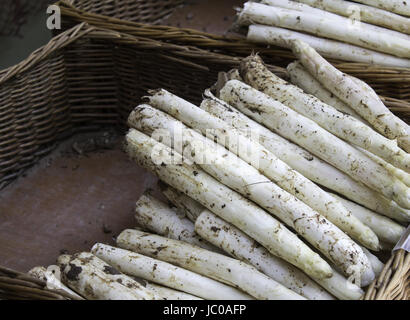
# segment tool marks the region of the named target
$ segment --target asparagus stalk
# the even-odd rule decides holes
[[[365,256],[359,247],[344,233],[321,215],[270,181],[257,170],[221,146],[214,143],[166,114],[147,105],[137,106],[128,119],[132,126],[149,134],[157,130],[167,130],[174,139],[167,139],[161,136],[155,137],[160,141],[182,148],[175,150],[181,154],[188,155],[205,171],[222,183],[250,199],[294,229],[308,241],[347,273],[351,270],[358,270],[361,274],[370,266]],[[342,209],[346,211],[346,216],[333,215],[334,220],[361,241],[378,250],[378,240],[376,235],[366,226],[353,216],[340,204]],[[182,133],[180,142],[177,138],[177,126]]]
[[[56,276],[56,274],[42,266],[38,266],[29,270],[28,274],[38,279],[43,280],[47,282],[47,288],[55,289],[60,290],[70,295],[75,299],[80,300],[84,300],[84,298],[79,295],[75,292],[62,283],[60,279]],[[59,266],[49,266],[49,269],[55,269],[59,270]]]
[[[297,172],[293,170],[271,152],[254,140],[248,138],[240,132],[222,120],[180,98],[161,89],[148,99],[156,107],[176,117],[183,122],[205,134],[210,133],[208,129],[213,129],[211,134],[215,135],[219,143],[226,147],[240,158],[257,168],[260,172],[284,189],[330,220],[340,228],[348,232],[362,243],[372,249],[378,250],[378,240],[374,233],[349,214],[343,206],[326,192]],[[157,111],[145,107],[137,109],[129,118],[129,123],[143,130],[146,126],[151,133],[154,129],[163,128],[167,120]],[[173,128],[174,132],[185,130],[179,125],[170,123],[167,128]],[[244,187],[242,194],[249,193]],[[198,140],[200,135],[194,133]],[[183,142],[178,144],[182,146]],[[261,186],[252,186],[256,188]],[[281,201],[286,197],[281,199],[277,199]],[[170,143],[170,139],[166,139]]]
[[[343,16],[350,17],[354,12],[357,12],[361,21],[367,22],[372,24],[381,26],[408,34],[410,34],[410,20],[398,14],[393,13],[389,11],[370,6],[343,0],[323,0],[319,1],[315,0],[295,0],[298,2],[304,3],[314,7],[335,13]]]
[[[291,78],[291,82],[303,89],[306,92],[312,94],[324,102],[333,106],[340,111],[351,115],[364,123],[369,124],[363,118],[336,96],[329,91],[308,72],[305,69],[300,62],[294,62],[288,65],[288,72]],[[398,145],[408,153],[410,150],[409,135],[397,138]],[[377,99],[379,99],[377,95],[368,85],[356,78],[349,76],[352,80],[357,82],[359,86],[362,86],[364,91],[369,94],[371,94]],[[401,119],[397,118],[397,121],[401,124],[408,130],[408,126]]]
[[[348,18],[341,17],[337,19],[327,17],[322,17],[318,18],[317,14],[306,12],[275,7],[252,2],[246,2],[242,11],[239,14],[238,22],[241,24],[258,24],[275,26],[315,34],[319,36],[349,43],[366,48],[405,58],[410,58],[410,40],[404,39],[400,37],[391,36],[389,32],[385,32],[386,28],[378,28],[380,31],[375,31],[376,26],[370,27],[366,23],[361,23],[359,28],[354,26]]]
[[[305,93],[299,88],[283,80],[275,75],[267,69],[262,60],[258,55],[252,55],[243,60],[241,64],[241,74],[246,83],[258,90],[270,96],[295,111],[316,122],[323,128],[344,140],[371,152],[379,156],[383,159],[399,168],[410,171],[410,155],[405,152],[398,147],[396,141],[390,140],[374,131],[373,129],[351,116],[344,114],[313,96]]]
[[[355,0],[360,3],[365,4],[379,8],[389,11],[394,12],[398,14],[410,17],[410,6],[406,1],[398,0],[391,0],[387,1],[383,0]]]
[[[322,293],[321,289],[311,285],[311,280],[304,274],[290,264],[272,255],[264,248],[244,233],[230,224],[219,218],[196,201],[168,186],[161,183],[162,190],[178,198],[184,196],[191,205],[198,209],[199,215],[194,219],[196,232],[204,239],[223,250],[230,255],[240,260],[248,262],[256,268],[289,289],[311,300],[320,299],[322,295],[325,299],[326,295]],[[175,202],[171,201],[187,214],[187,209]]]
[[[309,73],[303,67],[300,62],[293,62],[288,67],[288,72],[290,75],[292,83],[296,84],[307,92],[312,94],[328,104],[333,106],[340,111],[352,115],[359,120],[367,124],[369,124],[353,110],[336,96],[329,91]],[[362,81],[351,76],[348,76],[351,80],[356,82],[367,94],[373,95],[374,99],[379,99],[376,93],[366,84]],[[408,153],[410,150],[410,145],[409,140],[410,134],[402,137],[397,138],[398,145]],[[409,131],[409,128],[407,124],[399,118],[395,119],[405,128]],[[383,102],[386,99],[381,98]]]
[[[404,183],[407,187],[410,187],[410,174],[401,169],[398,168],[387,162],[383,159],[365,149],[358,147],[356,148],[365,154],[375,162],[379,164],[380,166],[385,168]]]
[[[249,26],[247,36],[247,40],[257,43],[263,43],[291,49],[291,41],[294,40],[299,39],[307,43],[320,53],[324,57],[348,61],[396,67],[402,67],[406,68],[410,67],[410,60],[393,56],[339,41],[322,38],[287,29],[270,26],[266,26],[254,24]]]
[[[194,224],[186,218],[180,216],[166,204],[155,198],[146,191],[139,199],[136,204],[136,213],[135,217],[139,225],[152,232],[172,239],[181,240],[208,250],[215,251],[220,251],[197,235],[194,229]]]
[[[320,9],[303,3],[293,1],[285,0],[262,0],[261,3],[276,7],[299,11],[308,13],[313,14],[318,18],[324,18],[332,20],[335,23],[350,23],[351,27],[352,28],[356,27],[359,31],[363,29],[380,33],[381,32],[387,35],[408,40],[410,39],[410,37],[406,34],[392,30],[388,28],[384,28],[373,24],[366,23],[358,17],[348,15],[350,21],[347,21],[344,15],[335,14],[329,11]]]
[[[202,103],[200,107],[206,111],[216,116],[226,122],[231,126],[239,130],[249,138],[252,138],[251,132],[258,138],[260,143],[283,161],[309,179],[354,201],[381,214],[386,214],[400,221],[410,221],[410,215],[407,211],[401,208],[395,203],[391,201],[364,185],[354,180],[349,176],[305,150],[283,138],[256,122],[226,103],[216,98],[207,90],[204,95],[207,97]]]
[[[304,66],[320,83],[352,108],[371,124],[374,128],[387,137],[392,139],[408,135],[408,126],[395,116],[391,112],[378,97],[371,88],[355,80],[339,71],[323,58],[312,48],[308,45],[298,40],[293,41],[293,52],[300,60]]]
[[[320,293],[306,276],[305,274],[285,261],[272,255],[261,245],[231,224],[219,218],[196,201],[168,186],[162,184],[162,188],[174,195],[179,199],[183,197],[185,203],[191,203],[188,207],[192,207],[196,208],[196,212],[200,212],[195,228],[202,237],[222,249],[227,253],[240,260],[247,261],[262,272],[271,277],[293,291],[309,299],[319,299]],[[334,270],[331,278],[319,280],[312,278],[330,293],[339,299],[346,300],[357,300],[362,296],[363,292],[359,287],[353,284]],[[199,216],[207,221],[204,223],[198,221]],[[175,203],[185,213],[187,209]]]
[[[238,259],[248,262],[265,274],[295,292],[311,300],[328,300],[333,298],[326,293],[304,274],[296,268],[282,260],[273,256],[263,247],[238,229],[218,217],[208,210],[204,210],[195,224],[195,228],[200,235],[212,243]],[[330,279],[316,280],[316,282],[336,297],[340,299],[359,300],[363,292],[359,287],[349,282],[342,276],[333,270],[333,275]]]
[[[112,265],[123,273],[150,281],[173,289],[182,291],[204,299],[215,300],[247,300],[252,298],[238,290],[209,278],[151,257],[136,253],[126,250],[99,243],[93,246],[92,251],[99,258]],[[157,251],[162,251],[159,247]]]
[[[381,167],[361,152],[322,128],[313,121],[299,114],[270,97],[243,83],[236,80],[231,80],[226,83],[224,87],[220,92],[221,98],[255,120],[294,142],[305,148],[311,152],[357,180],[380,192],[390,199],[397,201],[400,205],[406,208],[410,208],[410,192],[406,186],[386,169]]]
[[[144,284],[146,288],[152,291],[158,295],[164,297],[166,301],[167,300],[203,300],[203,299],[187,293],[162,286],[143,280],[141,280]]]
[[[148,282],[146,280],[140,279],[136,280],[126,275],[121,273],[114,268],[110,265],[104,262],[104,260],[97,257],[90,253],[80,253],[79,256],[84,259],[87,259],[89,263],[90,263],[100,270],[104,271],[109,278],[120,283],[128,288],[140,288],[141,286],[154,294],[154,300],[196,300],[201,299],[192,295],[179,291],[178,291]],[[93,247],[98,248],[102,247],[112,251],[118,248],[111,247],[101,244],[97,244]]]
[[[304,300],[305,298],[286,288],[277,282],[263,274],[250,265],[238,260],[194,246],[184,242],[163,237],[134,230],[125,230],[117,237],[117,242],[120,247],[150,256],[155,256],[159,259],[179,266],[238,288],[261,300]]]
[[[164,297],[161,296],[152,291],[141,283],[122,273],[121,272],[93,254],[88,252],[82,252],[77,254],[78,258],[82,259],[106,275],[109,280],[115,281],[121,284],[126,287],[136,291],[137,292],[141,292],[141,291],[145,294],[147,299],[154,300],[164,300]]]
[[[154,299],[154,294],[141,286],[137,286],[132,288],[128,288],[115,280],[109,278],[108,274],[105,272],[100,270],[89,262],[88,259],[81,258],[76,254],[72,256],[66,255],[60,255],[57,261],[61,269],[67,283],[69,287],[87,299],[92,300],[150,300]]]
[[[350,115],[363,122],[365,121],[358,113],[329,91],[317,80],[307,71],[299,61],[296,61],[291,63],[287,66],[287,70],[290,77],[291,82],[296,85],[302,89],[307,93],[315,96],[319,99],[327,104],[332,106],[341,112]]]
[[[380,240],[388,243],[395,244],[398,242],[405,229],[404,227],[390,219],[384,216],[380,215],[357,204],[348,200],[342,198],[336,195],[332,195],[341,201],[348,210],[376,233]]]
[[[314,252],[283,225],[259,207],[214,179],[196,166],[182,163],[182,156],[164,145],[141,133],[131,128],[126,137],[126,151],[138,164],[156,174],[161,180],[189,196],[225,220],[233,224],[263,245],[272,253],[295,265],[313,277],[318,278],[326,278],[332,275],[331,268],[318,254]],[[169,162],[171,156],[175,164]]]
[[[368,250],[366,248],[362,247],[363,250],[371,264],[371,265],[376,277],[378,277],[382,271],[384,267],[384,264],[374,255]]]
[[[160,180],[158,184],[162,193],[173,205],[184,213],[189,218],[191,222],[195,223],[196,219],[197,219],[204,209],[204,207],[183,193],[168,185],[161,181]]]

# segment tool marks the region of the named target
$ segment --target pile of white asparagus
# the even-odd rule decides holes
[[[238,14],[237,25],[248,27],[247,39],[253,42],[267,44],[291,49],[291,41],[297,39],[301,40],[307,43],[325,57],[346,61],[359,62],[386,66],[410,68],[410,3],[400,0],[356,0],[355,2],[342,0],[262,0],[246,2]]]
[[[147,191],[137,200],[135,216],[138,228],[124,230],[116,239],[116,247],[97,242],[89,252],[59,256],[58,266],[33,269],[30,273],[76,298],[97,299],[210,299],[214,300],[263,299],[361,299],[364,289],[382,272],[384,265],[373,253],[383,250],[390,251],[403,235],[410,220],[410,155],[397,145],[397,141],[408,141],[408,126],[389,111],[368,85],[337,70],[306,43],[297,40],[292,43],[292,49],[299,60],[288,66],[291,84],[271,73],[257,54],[243,59],[240,69],[221,74],[214,91],[206,90],[199,107],[163,89],[151,91],[144,104],[137,106],[129,116],[128,123],[131,128],[126,136],[126,150],[131,158],[158,177],[163,200]]]

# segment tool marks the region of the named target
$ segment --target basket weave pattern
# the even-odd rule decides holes
[[[149,25],[145,15],[137,12],[131,16],[125,17],[120,7],[120,3],[128,4],[131,0],[117,0],[117,10],[111,10],[109,15],[103,15],[100,10],[93,10],[97,3],[102,7],[101,3],[111,3],[110,0],[103,1],[99,0],[84,0],[80,2],[87,4],[88,10],[81,10],[86,5],[76,6],[76,1],[67,2],[67,0],[58,1],[63,18],[63,27],[68,28],[80,22],[85,22],[103,28],[125,33],[136,36],[148,37],[152,39],[170,42],[187,46],[194,46],[210,51],[217,52],[232,56],[247,56],[254,52],[259,52],[266,63],[283,67],[296,59],[291,51],[273,46],[268,47],[249,42],[240,37],[235,37],[228,38],[199,31],[160,25]],[[363,80],[373,87],[379,95],[407,101],[409,105],[398,110],[401,116],[405,115],[407,121],[410,117],[410,68],[396,68],[377,66],[360,63],[348,63],[335,60],[330,61],[340,70]],[[174,9],[182,2],[177,0],[160,1],[133,1],[137,3],[144,2],[147,9],[155,10],[161,2],[167,8],[166,13],[172,12],[172,3],[174,3]]]
[[[120,19],[145,23],[157,24],[163,19],[174,11],[176,7],[183,4],[185,0],[152,0],[148,1],[144,0],[103,1],[97,0],[70,0],[66,2],[74,7],[87,12],[91,12],[109,17],[114,16],[118,17]]]
[[[213,84],[219,70],[227,70],[239,64],[240,59],[205,51],[194,47],[189,48],[140,37],[136,38],[129,35],[81,24],[52,39],[45,47],[36,51],[20,64],[0,72],[0,189],[19,175],[55,146],[56,141],[80,130],[87,130],[100,125],[124,125],[129,113],[148,89],[163,87],[195,103],[200,102],[203,90]],[[283,77],[287,74],[283,68],[271,67],[272,71]]]

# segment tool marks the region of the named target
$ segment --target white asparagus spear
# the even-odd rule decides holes
[[[374,233],[354,218],[350,214],[344,207],[326,192],[299,173],[293,170],[285,163],[256,141],[248,138],[240,132],[222,120],[178,97],[164,90],[156,92],[153,96],[149,97],[150,102],[156,107],[176,117],[181,121],[205,134],[209,133],[215,135],[219,143],[242,159],[255,167],[263,174],[284,189],[330,220],[340,228],[348,232],[362,243],[372,249],[378,250],[378,240]],[[164,125],[167,120],[163,117],[159,120],[161,114],[147,107],[130,115],[129,123],[136,125],[137,120],[144,117],[143,112],[147,113],[145,123],[141,123],[139,128],[150,127],[151,132],[156,124],[159,127]],[[171,125],[167,127],[174,127],[176,133],[178,125]],[[245,195],[247,190],[242,190]],[[177,145],[183,146],[183,142]],[[184,130],[179,127],[179,131]],[[170,139],[166,139],[170,143]]]
[[[388,139],[383,136],[350,115],[346,115],[338,111],[333,107],[321,101],[317,98],[311,95],[305,93],[299,88],[287,82],[270,72],[263,63],[262,59],[257,55],[251,55],[243,60],[241,64],[241,74],[246,83],[258,90],[268,95],[297,112],[314,121],[322,127],[340,138],[375,154],[399,168],[410,170],[410,155],[405,152],[398,147],[396,141]]]
[[[260,300],[305,300],[305,298],[286,288],[248,264],[238,260],[194,246],[184,242],[163,237],[134,230],[125,230],[117,237],[117,243],[120,247],[150,256],[155,256],[159,259],[179,266],[238,288]]]
[[[370,87],[361,84],[335,68],[307,44],[299,40],[293,42],[293,52],[298,57],[305,68],[326,88],[356,111],[378,131],[382,134],[391,139],[408,135],[408,127],[389,110],[378,97]]]
[[[196,219],[197,219],[204,209],[204,207],[196,201],[181,192],[161,181],[160,180],[158,184],[162,193],[172,204],[186,215],[191,222],[195,223]]]
[[[351,21],[346,21],[345,16],[333,13],[329,11],[323,10],[306,4],[293,1],[285,0],[262,0],[261,3],[276,7],[299,11],[304,12],[315,15],[317,19],[321,19],[325,18],[331,20],[335,23],[350,23],[351,28],[357,27],[359,33],[362,28],[367,30],[376,32],[380,33],[381,32],[392,37],[396,37],[404,39],[409,40],[410,38],[407,34],[372,24],[365,23],[365,21],[356,16],[353,15],[347,19]]]
[[[334,107],[341,112],[349,114],[368,125],[370,124],[359,115],[355,111],[327,89],[307,71],[299,61],[297,61],[288,65],[287,69],[291,79],[291,82],[301,88],[306,92],[315,96],[324,102]],[[398,145],[408,153],[410,150],[410,135],[405,135],[407,136],[397,138]],[[378,99],[377,94],[367,85],[362,81],[351,76],[347,76],[361,86],[366,93],[373,95],[375,99]],[[404,123],[401,119],[397,118],[397,121],[406,128],[409,129],[408,125]]]
[[[406,68],[410,67],[410,60],[383,53],[338,41],[318,37],[287,29],[271,26],[267,26],[254,24],[249,26],[247,36],[247,40],[252,42],[268,44],[291,49],[291,41],[294,40],[299,39],[307,43],[320,53],[322,55],[328,58],[339,59],[339,60],[381,65],[393,67],[401,67]]]
[[[130,114],[128,122],[131,126],[148,134],[155,132],[163,132],[174,139],[172,139],[159,135],[154,135],[156,140],[161,141],[169,147],[173,145],[180,154],[186,155],[218,180],[259,204],[274,215],[278,215],[280,219],[297,230],[301,235],[305,234],[314,244],[315,242],[307,235],[313,233],[314,237],[318,235],[330,234],[330,232],[319,232],[320,227],[325,227],[325,223],[321,225],[314,224],[316,220],[321,220],[321,218],[310,220],[295,226],[293,221],[301,219],[300,214],[314,216],[318,214],[303,203],[297,202],[295,198],[268,180],[261,186],[260,182],[268,179],[252,167],[221,146],[213,143],[195,131],[188,128],[170,116],[148,105],[140,105]],[[320,209],[323,215],[356,239],[377,250],[378,246],[377,236],[367,227],[354,217],[337,201],[326,192],[322,191],[313,198],[322,198],[320,202],[312,202],[309,198],[306,202]],[[314,187],[304,179],[301,183],[293,182],[292,186],[296,191],[296,195],[314,192]],[[205,120],[209,114],[195,107],[193,111],[199,113],[201,119]],[[181,103],[177,111],[183,120],[186,108]],[[266,193],[268,189],[275,197],[261,196]],[[290,178],[286,177],[275,177],[275,182]],[[262,149],[261,155],[265,157],[266,151]],[[200,143],[195,149],[193,142]],[[203,151],[202,146],[208,149]],[[302,196],[298,198],[305,200]],[[171,101],[171,97],[166,100]],[[332,224],[327,224],[329,228]],[[337,230],[332,234],[337,234]]]
[[[296,268],[282,260],[273,256],[263,247],[238,229],[218,217],[208,210],[204,210],[195,224],[195,228],[202,237],[238,259],[248,262],[265,274],[282,284],[293,291],[311,300],[328,300],[333,298],[326,293],[304,274]],[[359,300],[363,292],[359,287],[350,283],[342,276],[333,270],[333,275],[330,279],[317,280],[317,282],[336,297],[340,299]]]
[[[376,277],[378,277],[382,271],[384,267],[384,264],[379,260],[377,256],[373,255],[370,251],[363,247],[362,248],[363,250],[371,264],[371,265]]]
[[[315,96],[319,99],[327,104],[332,106],[341,112],[348,114],[365,123],[365,121],[358,113],[332,93],[328,90],[306,70],[303,66],[299,61],[296,61],[291,63],[287,66],[287,70],[290,77],[291,82],[296,85],[302,89],[307,93]]]
[[[368,226],[376,233],[380,240],[393,244],[396,244],[405,230],[403,226],[384,216],[378,214],[355,203],[348,200],[342,198],[336,195],[332,195],[341,201],[348,210],[359,219]]]
[[[195,142],[188,143],[199,159],[206,156],[208,161],[213,164],[200,165],[209,173],[218,180],[252,200],[266,210],[294,229],[320,251],[346,274],[350,275],[352,270],[363,275],[363,282],[369,283],[374,276],[372,272],[366,273],[370,268],[369,263],[358,245],[343,232],[324,217],[279,188],[268,180],[255,169],[237,158],[232,154],[228,154],[224,151],[220,153],[217,149]],[[349,213],[346,217],[336,219],[342,226],[344,222],[351,223],[352,228],[364,230],[363,232],[374,234],[369,228],[360,222],[359,226],[351,221],[360,221]],[[356,231],[355,236],[359,238],[360,234]],[[377,239],[377,248],[379,250]]]
[[[286,286],[290,289],[312,300],[311,293],[307,293],[306,290],[311,290],[310,285],[302,285],[306,276],[290,264],[283,260],[279,259],[272,255],[261,245],[231,224],[221,219],[192,199],[188,197],[186,198],[192,202],[203,208],[203,219],[209,219],[203,223],[197,220],[196,229],[200,235],[207,239],[212,243],[241,260],[247,261],[266,274]],[[312,279],[336,297],[343,300],[358,300],[364,292],[359,287],[353,284],[340,274],[333,269],[333,276],[328,279]],[[216,224],[217,228],[213,228],[211,222]],[[298,291],[295,286],[304,291],[304,293]]]
[[[119,283],[128,288],[144,295],[146,299],[151,300],[164,300],[164,298],[140,283],[133,279],[127,275],[122,273],[114,267],[104,261],[90,252],[83,252],[76,254],[77,258],[82,260],[91,265],[101,272],[103,272],[108,279]]]
[[[313,76],[309,74],[299,62],[295,62],[288,65],[287,69],[290,74],[291,82],[299,86],[308,93],[312,94],[326,103],[333,106],[340,106],[345,110],[353,110],[345,104],[340,99],[333,95],[318,82]],[[410,186],[410,175],[406,172],[393,166],[385,161],[374,155],[366,150],[359,148],[362,152],[369,156],[372,160],[378,163],[382,166],[388,169],[393,174],[401,180],[408,186]],[[409,155],[398,148],[398,154],[403,154],[409,157]],[[352,115],[362,121],[363,121],[360,116]]]
[[[404,183],[407,187],[410,187],[410,174],[401,169],[398,168],[387,162],[383,159],[376,155],[370,152],[369,151],[359,147],[356,148],[365,154],[375,162],[377,163],[381,166],[385,168]]]
[[[406,2],[408,1],[398,0],[387,0],[389,1],[383,0],[355,0],[358,2],[372,6],[400,14],[406,16],[410,17],[410,5]]]
[[[110,264],[122,272],[129,275],[141,278],[168,287],[188,293],[204,299],[215,300],[247,300],[253,298],[236,289],[209,278],[151,257],[126,250],[99,243],[92,247],[92,252],[101,259]],[[162,248],[157,248],[159,252]]]
[[[294,229],[330,259],[346,273],[353,267],[361,273],[365,273],[365,269],[371,267],[360,248],[343,232],[324,217],[270,181],[257,170],[221,146],[209,140],[195,131],[186,127],[179,121],[166,114],[147,105],[140,105],[134,109],[129,118],[129,122],[132,126],[149,134],[157,130],[167,130],[167,135],[174,137],[172,141],[160,135],[154,138],[171,147],[172,143],[178,153],[186,155],[208,173],[222,183],[250,199]],[[376,238],[370,242],[370,247],[378,249],[378,238],[368,227],[363,224],[341,205],[342,209],[346,211],[346,216],[331,216],[338,224],[344,227],[347,232],[351,233],[362,242],[369,243],[368,238]],[[179,138],[178,131],[182,133]]]
[[[383,103],[381,99],[378,95],[367,83],[363,81],[358,78],[348,75],[346,76],[351,79],[366,95],[377,101],[381,101]],[[402,130],[406,130],[406,136],[404,137],[409,137],[410,133],[410,128],[406,122],[405,122],[401,119],[393,114],[395,121],[404,129]]]
[[[189,196],[225,220],[231,223],[266,247],[271,253],[282,258],[298,267],[311,276],[319,279],[329,277],[333,274],[330,267],[318,254],[314,252],[283,225],[262,209],[232,190],[217,181],[195,165],[188,165],[182,162],[182,157],[171,149],[136,130],[131,129],[126,137],[126,151],[138,164],[156,174],[161,180]],[[180,164],[172,164],[171,160]],[[156,165],[161,163],[165,165]]]
[[[128,288],[114,280],[110,279],[107,274],[101,271],[86,260],[78,257],[78,254],[72,256],[64,255],[58,257],[57,261],[65,278],[67,285],[72,289],[80,294],[87,299],[92,300],[153,300],[153,295],[150,295],[146,289],[142,290],[138,290],[135,288]]]
[[[362,21],[381,26],[401,32],[410,34],[410,20],[398,14],[393,13],[389,11],[370,6],[343,0],[295,0],[298,2],[304,3],[317,8],[332,12],[337,14],[355,19],[359,18]]]
[[[51,289],[64,291],[64,292],[70,294],[74,299],[83,300],[85,299],[79,295],[75,292],[62,283],[61,280],[55,273],[56,270],[60,271],[59,267],[51,265],[47,268],[40,266],[35,267],[28,271],[28,274],[38,279],[43,280],[47,282],[47,288]]]
[[[220,97],[225,101],[232,105],[255,120],[294,142],[305,148],[311,152],[357,180],[382,193],[387,197],[396,201],[405,208],[410,208],[410,191],[404,184],[385,169],[381,167],[361,152],[322,128],[313,121],[301,115],[261,92],[237,80],[231,80],[226,83],[224,87],[220,92]]]
[[[186,218],[178,215],[178,213],[170,208],[167,204],[155,198],[147,192],[145,192],[139,199],[136,204],[136,213],[135,217],[139,225],[150,231],[163,236],[178,240],[184,241],[212,251],[220,251],[197,235],[194,229],[194,224]]]
[[[226,122],[231,126],[239,130],[249,138],[253,138],[250,132],[253,132],[255,137],[259,137],[259,142],[270,151],[294,169],[298,171],[311,180],[345,196],[350,199],[367,207],[381,214],[386,214],[400,221],[410,221],[410,216],[409,212],[401,208],[395,203],[369,188],[363,184],[358,182],[334,167],[323,161],[304,149],[292,143],[271,131],[224,102],[216,98],[207,90],[204,95],[207,99],[202,102],[200,107],[206,111],[216,116]],[[201,211],[198,208],[196,212]]]
[[[252,2],[246,2],[243,9],[239,14],[238,24],[257,24],[268,25],[311,33],[319,36],[341,41],[404,58],[410,58],[410,41],[399,37],[394,37],[387,33],[383,32],[384,28],[379,31],[374,30],[375,26],[369,28],[363,23],[358,27],[351,23],[350,19],[342,17],[335,19],[327,17],[319,17],[315,14],[306,12],[275,7]]]
[[[203,299],[187,293],[180,291],[172,289],[152,283],[149,282],[145,280],[140,280],[143,281],[146,288],[156,293],[156,294],[165,298],[165,300],[203,300]]]
[[[206,229],[207,223],[203,224],[199,221],[195,228],[201,236],[231,255],[243,261],[247,261],[258,269],[295,292],[309,299],[313,299],[312,289],[308,278],[301,271],[285,261],[276,257],[258,243],[236,227],[220,218],[191,198],[179,192],[171,187],[167,186],[166,191],[177,196],[179,200],[183,197],[185,203],[190,203],[189,208],[194,207],[196,211],[204,214],[204,219],[209,216],[211,219],[206,221],[215,222],[216,229],[209,223]],[[320,280],[312,278],[329,292],[339,299],[346,300],[359,300],[363,293],[360,287],[353,284],[335,270],[333,270],[333,277]],[[182,206],[180,210],[187,211]]]
[[[109,278],[120,283],[128,288],[137,288],[137,290],[141,290],[141,286],[152,293],[154,296],[154,300],[196,300],[201,299],[196,297],[189,294],[171,289],[151,283],[147,282],[146,280],[140,279],[137,280],[132,278],[127,275],[123,274],[113,267],[105,262],[104,260],[97,257],[90,253],[80,253],[78,256],[83,259],[85,259],[99,270],[104,271]],[[95,244],[93,248],[99,248],[99,246],[103,246],[105,248],[103,244]],[[108,247],[108,249],[113,250],[118,249],[113,247]]]

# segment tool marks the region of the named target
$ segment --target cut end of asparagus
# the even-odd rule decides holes
[[[36,266],[28,271],[28,274],[38,279],[45,281],[47,281],[47,277],[45,275],[46,271],[47,271],[45,267],[43,266]]]
[[[237,9],[236,7],[236,15],[234,24],[236,25],[236,28],[245,27],[243,26],[248,26],[253,23],[252,22],[246,14],[244,14],[244,12],[248,5],[248,3],[245,3],[243,7],[243,8],[238,7]]]
[[[250,66],[251,66],[255,64],[263,64],[264,66],[264,62],[263,61],[258,54],[253,54],[243,59],[242,60],[240,64],[240,69],[239,69],[241,77],[245,78],[245,76],[248,72],[249,65]]]
[[[227,72],[227,76],[229,80],[235,79],[236,80],[242,81],[243,80],[238,69],[231,69],[231,70]]]
[[[138,123],[141,118],[142,118],[141,113],[142,112],[144,108],[142,107],[145,105],[139,105],[134,108],[134,109],[130,114],[128,117],[127,122],[128,126],[133,127],[135,127],[135,124]]]
[[[61,269],[62,267],[63,266],[67,264],[71,261],[72,257],[73,256],[66,254],[62,254],[64,255],[60,255],[57,259],[57,263],[60,267]]]

